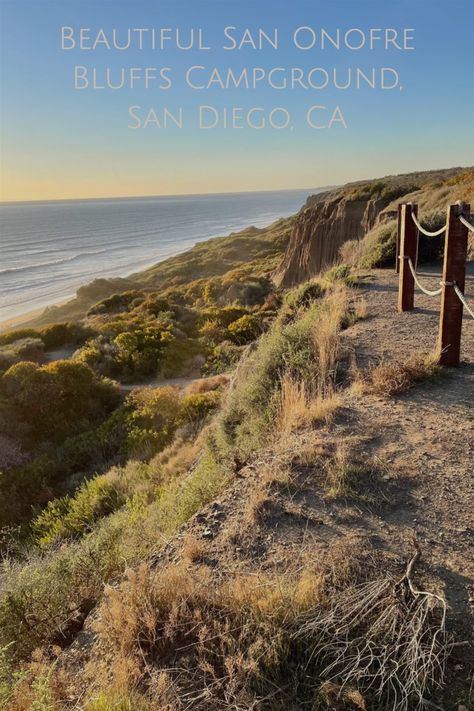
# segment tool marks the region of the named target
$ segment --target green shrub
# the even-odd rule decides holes
[[[260,319],[253,315],[247,314],[232,322],[228,327],[228,332],[232,339],[239,345],[244,345],[253,341],[262,333],[262,324]]]
[[[199,424],[218,408],[220,400],[220,393],[217,391],[210,391],[212,392],[188,394],[183,397],[180,404],[181,415],[181,419],[184,424]]]
[[[41,331],[41,337],[47,351],[56,349],[66,345],[78,345],[84,342],[93,336],[93,331],[79,323],[66,322],[49,326],[45,328]]]
[[[39,338],[25,337],[4,346],[0,346],[0,372],[4,372],[13,365],[18,362],[23,361],[39,362],[43,359],[44,346],[43,341]]]
[[[313,341],[313,333],[318,317],[318,306],[313,306],[295,322],[285,325],[278,320],[269,332],[261,337],[256,350],[243,365],[239,381],[239,386],[232,391],[219,418],[219,446],[223,446],[223,452],[229,447],[235,448],[246,456],[253,450],[259,446],[275,414],[276,398],[279,389],[280,379],[285,369],[311,382],[315,376],[315,367]]]
[[[361,243],[361,249],[360,266],[367,268],[377,268],[389,266],[395,263],[397,227],[397,220],[391,220],[376,227],[370,231]],[[435,261],[442,259],[444,250],[444,235],[433,237],[428,237],[420,233],[419,238],[418,251],[419,263]],[[422,218],[423,225],[430,231],[436,231],[445,224],[445,215],[438,213],[432,213]]]
[[[143,293],[138,291],[129,291],[119,294],[115,294],[99,302],[89,309],[87,316],[115,313],[128,310],[132,303],[135,305],[141,304],[145,298]]]
[[[419,237],[418,254],[418,259],[419,263],[424,263],[442,260],[444,255],[445,237],[445,233],[435,237],[429,237],[420,233]],[[429,231],[435,232],[446,224],[446,213],[434,212],[421,216],[421,221],[424,227]]]
[[[4,562],[0,594],[0,646],[12,644],[8,651],[9,657],[26,659],[35,648],[48,644],[68,645],[81,626],[85,617],[90,611],[103,590],[103,585],[126,566],[120,544],[128,514],[125,510],[105,520],[95,532],[78,543],[71,543],[49,553],[33,557],[25,564]]]
[[[313,301],[320,299],[324,293],[322,286],[317,282],[307,282],[289,291],[285,294],[284,301],[290,308],[295,309],[302,307],[308,307],[311,303]]]
[[[214,307],[205,309],[201,313],[201,317],[203,321],[211,320],[217,323],[224,329],[228,327],[228,326],[242,317],[249,314],[249,310],[243,307],[237,306],[229,306],[222,308]]]
[[[170,443],[181,422],[181,408],[179,387],[167,386],[153,389],[148,388],[137,391],[131,394],[128,401],[132,408],[127,420],[128,431],[126,444],[128,452],[133,456],[141,458],[149,458]]]
[[[60,539],[82,535],[89,530],[97,520],[113,512],[125,503],[125,498],[115,482],[110,481],[106,476],[100,476],[83,484],[72,497],[68,496],[53,500],[32,523],[32,530],[36,543],[41,547],[46,547]]]
[[[0,335],[0,346],[8,345],[25,338],[41,338],[41,333],[35,329],[30,328],[26,329],[22,329],[10,331]]]
[[[364,239],[361,246],[362,247],[361,266],[367,268],[383,267],[394,263],[395,259],[397,228],[397,223],[394,219],[388,222],[378,226],[371,231]]]
[[[82,363],[71,361],[58,361],[41,367],[29,362],[18,363],[5,372],[0,381],[0,387],[6,399],[3,405],[7,420],[12,428],[16,429],[19,423],[24,428],[27,438],[33,442],[51,442],[60,443],[67,437],[85,430],[102,419],[118,405],[119,393],[113,385],[98,378],[92,370]]]
[[[114,343],[117,348],[117,359],[123,371],[132,377],[143,377],[155,374],[160,366],[160,357],[165,346],[175,339],[169,329],[162,329],[150,326],[119,334],[115,339]]]
[[[225,467],[215,456],[212,450],[212,444],[208,444],[207,448],[191,476],[185,478],[184,482],[178,482],[168,487],[163,491],[159,501],[159,512],[160,524],[163,528],[163,532],[169,535],[173,533],[192,516],[222,491],[230,479],[231,470]]]
[[[216,344],[225,340],[227,333],[227,329],[221,325],[217,319],[207,319],[204,323],[199,330],[199,335],[207,341],[212,344]]]
[[[208,349],[206,345],[197,339],[187,338],[175,338],[167,343],[162,356],[160,364],[160,371],[162,376],[166,378],[174,377],[188,374],[190,372],[194,372],[201,367],[205,360]]]
[[[341,265],[336,265],[327,271],[324,275],[327,280],[333,283],[337,281],[342,281],[347,283],[350,277],[351,270],[349,265],[345,264],[339,264]]]
[[[130,692],[125,690],[110,690],[106,693],[101,693],[95,698],[87,703],[84,708],[84,711],[153,711],[153,705],[144,697],[135,691]]]
[[[236,366],[242,354],[243,348],[229,341],[224,341],[214,347],[211,353],[208,357],[205,365],[203,371],[208,374],[219,374],[227,372]]]

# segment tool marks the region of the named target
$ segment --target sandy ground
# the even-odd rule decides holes
[[[31,310],[23,314],[6,319],[2,319],[0,315],[0,333],[24,327],[25,326],[30,327],[34,327],[34,323],[45,311],[47,307],[42,307]],[[61,306],[68,302],[73,297],[69,297],[51,305],[52,307]]]

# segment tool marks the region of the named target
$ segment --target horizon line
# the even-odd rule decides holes
[[[19,200],[0,200],[0,205],[65,202],[82,201],[95,201],[114,200],[137,199],[147,199],[173,197],[195,197],[235,195],[270,193],[308,191],[311,195],[311,191],[331,189],[337,187],[343,183],[320,186],[287,188],[252,190],[243,190],[195,193],[169,193],[138,195],[124,195],[110,196],[63,198],[33,199]]]
[[[309,196],[313,190],[319,191],[330,190],[347,185],[355,184],[366,181],[380,180],[384,178],[408,176],[413,174],[442,172],[452,170],[474,170],[473,164],[432,168],[424,168],[398,173],[388,173],[376,176],[353,178],[342,182],[310,187],[306,186],[290,188],[269,188],[254,190],[232,190],[212,192],[213,191],[203,192],[167,193],[139,195],[118,195],[114,196],[80,197],[57,198],[14,200],[0,200],[0,205],[11,205],[45,203],[74,202],[85,201],[105,201],[139,199],[195,197],[253,194],[287,192],[308,191]]]

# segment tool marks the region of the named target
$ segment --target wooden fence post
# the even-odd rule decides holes
[[[395,267],[397,275],[400,271],[400,262],[399,258],[400,254],[401,227],[401,221],[402,205],[400,202],[398,205],[397,232],[396,237],[396,260]]]
[[[400,262],[399,273],[399,288],[398,309],[402,312],[408,311],[414,309],[414,280],[407,260],[410,258],[415,269],[416,268],[417,252],[417,229],[411,215],[411,211],[417,216],[417,205],[413,204],[403,204],[401,208],[400,237],[399,262]]]
[[[459,365],[460,360],[463,306],[453,287],[454,282],[464,294],[468,239],[468,229],[459,219],[460,214],[464,215],[468,220],[470,215],[470,205],[463,203],[458,203],[449,207],[447,213],[447,223],[442,284],[442,295],[438,344],[438,358],[441,365],[451,367]]]

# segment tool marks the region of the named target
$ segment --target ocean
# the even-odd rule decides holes
[[[58,201],[0,204],[0,322],[55,303],[74,295],[79,287],[99,277],[126,276],[188,249],[198,242],[251,226],[264,227],[280,217],[291,215],[300,209],[308,195],[319,190],[291,190],[287,191],[184,196]]]

